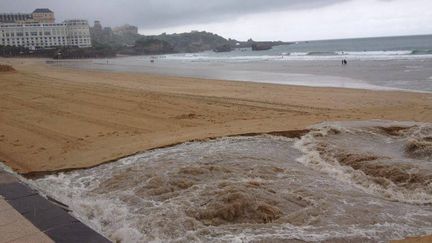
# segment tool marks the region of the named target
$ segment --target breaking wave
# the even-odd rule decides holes
[[[228,53],[221,53],[205,52],[193,54],[175,54],[160,56],[159,57],[164,59],[180,61],[203,62],[239,62],[274,61],[301,60],[336,60],[345,57],[355,60],[382,60],[407,59],[428,58],[432,58],[432,50],[424,50],[420,49],[418,50],[375,51],[316,51],[304,52],[294,51],[290,52],[285,50],[275,51],[277,50],[266,51],[261,53],[257,53],[252,51],[245,52],[235,51]]]
[[[426,124],[408,123],[377,122],[359,123],[337,123],[321,124],[313,128],[311,132],[295,143],[296,147],[305,153],[298,161],[317,170],[323,171],[347,183],[354,183],[369,192],[387,199],[409,203],[432,204],[432,126]]]
[[[310,56],[336,56],[340,54],[336,52],[335,52],[310,52],[305,55]]]
[[[432,54],[432,50],[413,50],[411,53],[411,55],[428,55]]]
[[[364,57],[384,57],[389,56],[387,57],[392,57],[411,55],[425,55],[432,54],[432,50],[402,50],[398,51],[324,51],[304,52],[282,53],[282,55],[301,56],[343,56]]]

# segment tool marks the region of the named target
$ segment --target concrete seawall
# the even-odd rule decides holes
[[[43,197],[36,191],[25,185],[12,175],[0,169],[0,242],[61,242],[70,243],[80,242],[105,243],[110,241],[75,218],[68,213],[67,209],[56,204]]]

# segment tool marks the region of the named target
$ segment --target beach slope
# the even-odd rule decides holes
[[[192,140],[248,133],[264,133],[274,131],[298,130],[323,121],[384,119],[432,122],[432,94],[402,92],[391,92],[345,89],[307,87],[209,80],[128,73],[121,73],[64,69],[47,65],[44,60],[18,59],[0,59],[0,63],[11,64],[17,71],[0,73],[0,159],[16,171],[23,174],[64,170],[90,167],[142,151]]]

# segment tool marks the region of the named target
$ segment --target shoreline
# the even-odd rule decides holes
[[[251,133],[235,134],[223,136],[213,137],[209,137],[201,139],[197,139],[170,144],[165,145],[141,151],[121,157],[117,158],[94,165],[89,167],[75,168],[69,168],[53,171],[43,171],[31,172],[23,174],[18,175],[22,176],[27,179],[36,179],[50,175],[71,172],[77,170],[82,170],[94,168],[102,165],[116,162],[119,160],[129,157],[141,154],[142,153],[167,148],[174,147],[181,144],[195,142],[205,142],[211,140],[215,140],[223,138],[232,137],[249,137],[260,136],[264,135],[277,136],[289,138],[299,138],[311,130],[307,129],[302,130],[294,130],[280,131],[276,131],[261,133]],[[5,164],[4,162],[0,161],[0,170]],[[14,170],[7,167],[12,171]]]
[[[87,61],[64,60],[59,63],[58,67],[66,67],[81,70],[105,71],[167,76],[175,76],[187,78],[251,82],[312,87],[345,88],[385,91],[401,91],[425,93],[431,93],[432,89],[424,80],[429,78],[427,69],[432,63],[432,59],[419,59],[413,63],[404,59],[387,64],[374,60],[361,61],[353,59],[349,66],[341,66],[336,60],[295,60],[277,61],[271,60],[263,61],[231,62],[227,61],[213,62],[208,60],[196,61],[190,61],[171,59],[162,59],[151,64],[147,56],[140,57],[131,57],[108,59],[103,60],[91,59]]]
[[[243,134],[263,134],[275,131],[301,130],[311,125],[325,121],[382,119],[387,120],[408,120],[428,122],[432,121],[432,114],[427,111],[432,109],[432,95],[399,91],[380,91],[339,88],[323,88],[244,82],[200,79],[144,74],[80,70],[53,67],[43,63],[47,59],[0,59],[0,62],[11,63],[18,72],[0,74],[3,80],[0,94],[5,98],[0,107],[5,120],[0,123],[0,159],[17,172],[21,174],[48,172],[91,167],[148,150],[191,141]]]
[[[180,78],[196,80],[200,80],[222,82],[239,82],[260,85],[276,85],[297,87],[304,88],[334,89],[368,91],[385,92],[400,92],[426,94],[432,94],[432,91],[399,88],[393,87],[382,86],[366,83],[366,86],[362,87],[342,87],[338,86],[305,84],[283,83],[279,82],[236,79],[220,79],[178,75],[154,73],[145,71],[143,72],[135,71],[113,70],[108,69],[88,68],[68,66],[61,65],[62,62],[81,63],[86,62],[91,64],[92,60],[113,60],[121,58],[135,57],[137,56],[118,56],[113,58],[82,59],[63,59],[59,61],[45,58],[23,58],[27,60],[34,60],[39,64],[48,66],[54,68],[72,71],[77,71],[101,73],[126,74],[149,76],[154,76],[160,78]],[[294,75],[310,75],[319,78],[321,77],[319,75],[300,73],[288,73]],[[11,59],[13,63],[21,58],[0,58],[0,62],[6,60]],[[306,60],[306,61],[311,62],[315,61],[319,62],[323,60]],[[305,61],[304,60],[291,60],[288,62]],[[325,76],[327,77],[340,78],[336,76]],[[112,64],[96,64],[103,66]],[[147,58],[151,56],[143,56]]]
[[[60,68],[64,69],[80,71],[78,70],[84,70],[94,72],[122,73],[126,73],[138,75],[157,75],[163,77],[179,78],[194,79],[198,79],[210,81],[216,81],[239,82],[244,82],[254,84],[264,84],[277,85],[299,87],[324,88],[339,89],[344,89],[363,90],[368,91],[391,92],[404,92],[417,93],[432,94],[432,91],[425,91],[405,89],[388,87],[383,86],[379,86],[368,84],[367,86],[371,88],[361,87],[350,87],[328,86],[324,85],[320,86],[318,85],[292,84],[291,83],[285,84],[276,82],[268,81],[261,81],[245,80],[223,79],[203,78],[199,78],[191,76],[182,76],[168,75],[164,75],[142,72],[136,72],[120,71],[100,69],[88,69],[77,67],[68,67],[60,66]],[[53,65],[53,67],[57,67],[55,63],[47,65]],[[303,74],[291,73],[294,75],[301,75]],[[104,63],[100,65],[105,65]]]

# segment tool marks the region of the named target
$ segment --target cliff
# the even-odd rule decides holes
[[[151,54],[149,55],[158,54],[163,54],[174,53],[174,48],[171,44],[166,41],[161,40],[157,39],[141,39],[137,41],[136,40],[135,46],[133,49],[136,53],[137,54]]]
[[[220,46],[224,45],[229,44],[228,40],[218,35],[211,33],[203,31],[199,32],[197,31],[193,31],[188,33],[172,34],[165,34],[150,36],[144,36],[136,42],[150,39],[154,39],[166,42],[170,44],[173,48],[173,52],[182,53],[191,53],[212,50]]]

